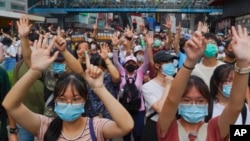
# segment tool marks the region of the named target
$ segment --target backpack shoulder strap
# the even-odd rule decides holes
[[[247,108],[245,102],[241,111],[242,119],[242,125],[245,125],[246,121],[247,113]]]
[[[97,141],[97,140],[94,129],[93,122],[93,118],[89,118],[89,125],[90,133],[92,141]]]

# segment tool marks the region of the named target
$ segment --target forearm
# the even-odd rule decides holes
[[[8,113],[8,117],[9,123],[10,128],[18,128],[16,126],[16,122]]]
[[[127,127],[133,127],[133,120],[130,115],[124,107],[109,93],[105,87],[101,87],[103,88],[94,88],[94,91],[98,96],[101,100],[107,110],[117,125],[121,130],[126,131],[128,130]],[[127,122],[124,122],[125,121]]]
[[[126,51],[127,51],[127,55],[125,56],[128,56],[132,54],[131,51],[132,45],[132,43],[133,45],[132,40],[127,40]]]
[[[71,71],[72,71],[77,74],[82,74],[83,72],[83,70],[80,63],[79,62],[69,51],[65,50],[66,51],[61,52],[64,57],[67,64]]]
[[[28,37],[21,37],[21,46],[22,54],[24,61],[28,66],[29,68],[31,65],[31,60],[30,57],[31,59],[31,54],[32,52],[30,48],[29,41]]]
[[[105,58],[105,62],[108,70],[112,78],[112,80],[114,83],[118,83],[120,79],[120,76],[118,71],[111,61],[111,60],[107,58],[106,60]]]
[[[179,53],[179,37],[176,37],[174,40],[174,44],[173,42],[174,47],[174,51],[176,54],[177,56]]]
[[[19,107],[20,106],[23,99],[26,95],[28,90],[33,83],[41,76],[41,73],[37,71],[33,70],[30,69],[20,80],[16,82],[16,83],[8,93],[5,98],[2,104],[7,111],[8,112]]]
[[[98,29],[94,29],[93,34],[92,32],[93,38],[96,38],[98,33]]]

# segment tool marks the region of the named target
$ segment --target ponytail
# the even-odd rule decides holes
[[[44,141],[57,141],[61,133],[62,125],[62,119],[61,119],[58,117],[54,119],[50,124],[47,130],[44,135]]]

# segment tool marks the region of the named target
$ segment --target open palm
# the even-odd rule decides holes
[[[34,48],[36,49],[32,52],[31,57],[31,69],[33,69],[41,72],[48,68],[53,61],[55,60],[58,55],[59,52],[56,52],[51,58],[50,54],[50,51],[52,47],[53,47],[55,42],[55,38],[52,39],[52,41],[48,47],[46,46],[47,44],[47,39],[46,37],[43,41],[42,38],[42,36],[40,36],[38,42],[37,39],[34,43]]]
[[[239,24],[238,29],[238,33],[235,28],[236,27],[232,27],[233,39],[232,43],[232,47],[233,51],[236,56],[238,60],[242,60],[250,62],[250,54],[249,56],[250,49],[250,45],[248,37],[248,32],[246,28],[242,29],[242,28]]]
[[[23,16],[18,20],[20,21],[17,21],[18,31],[19,35],[22,37],[28,36],[29,33],[32,25],[30,24],[29,23],[29,18],[25,15]]]

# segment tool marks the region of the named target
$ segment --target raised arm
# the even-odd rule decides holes
[[[107,122],[103,127],[102,131],[105,139],[108,139],[117,137],[125,135],[132,130],[134,123],[132,118],[125,108],[115,99],[105,87],[103,83],[103,77],[102,70],[99,68],[90,64],[89,57],[88,55],[86,58],[87,69],[83,75],[83,76],[88,83],[92,88],[96,94],[100,99],[110,114],[113,120],[114,121]]]
[[[163,106],[162,111],[159,118],[158,123],[160,126],[160,132],[163,137],[168,131],[168,129],[170,125],[174,119],[182,96],[186,87],[188,81],[192,71],[192,69],[189,69],[194,67],[196,63],[203,54],[203,52],[205,48],[205,44],[204,42],[200,31],[196,31],[193,37],[187,42],[185,47],[187,56],[187,59],[184,64],[188,67],[182,67],[175,77],[173,81],[167,98]]]
[[[55,37],[52,41],[52,42],[49,47],[46,47],[47,43],[47,37],[42,43],[42,39],[40,36],[39,41],[35,41],[34,45],[35,49],[32,54],[31,57],[31,66],[27,73],[14,85],[5,98],[2,104],[8,113],[16,122],[36,136],[38,135],[38,133],[40,126],[40,120],[39,115],[34,113],[24,106],[22,103],[23,98],[26,96],[28,90],[31,86],[41,75],[43,71],[44,70],[55,60],[58,54],[58,52],[57,52],[52,56],[54,57],[50,57],[50,51],[55,41]]]
[[[111,60],[109,59],[107,53],[108,55],[108,51],[109,47],[107,43],[104,43],[101,47],[101,52],[99,54],[102,58],[106,64],[108,72],[109,72],[112,78],[113,83],[117,83],[120,82],[120,75],[118,71],[114,65],[113,64]]]
[[[118,70],[119,72],[124,71],[124,70],[118,59],[118,50],[119,52],[118,48],[118,44],[119,42],[117,33],[114,33],[112,38],[113,52],[113,62],[115,66]]]
[[[29,68],[31,65],[31,51],[29,43],[29,39],[28,36],[32,25],[30,24],[29,23],[29,18],[25,15],[23,15],[17,22],[18,29],[18,33],[20,37],[21,41],[21,46],[22,54],[24,61],[27,65]]]
[[[234,27],[232,27],[233,37],[232,45],[233,51],[237,58],[237,61],[235,65],[235,74],[234,78],[231,92],[230,96],[229,101],[222,113],[219,119],[219,126],[221,135],[224,139],[229,133],[229,128],[231,124],[234,124],[240,113],[242,109],[244,103],[247,87],[249,74],[249,70],[245,73],[241,73],[237,71],[237,68],[244,70],[244,68],[250,68],[250,58],[249,54],[250,50],[250,46],[248,37],[248,33],[246,28],[242,29],[241,26],[238,26],[238,32],[236,31]]]
[[[83,70],[80,63],[79,62],[66,48],[66,40],[63,38],[59,36],[56,37],[56,41],[55,45],[59,51],[63,56],[64,57],[67,64],[71,71],[73,71],[75,73],[80,75],[81,73],[82,75]]]
[[[126,52],[127,52],[126,56],[128,56],[132,54],[132,49],[131,49],[133,45],[133,35],[134,35],[132,30],[128,25],[127,28],[125,30],[125,37],[127,41],[126,46]]]

